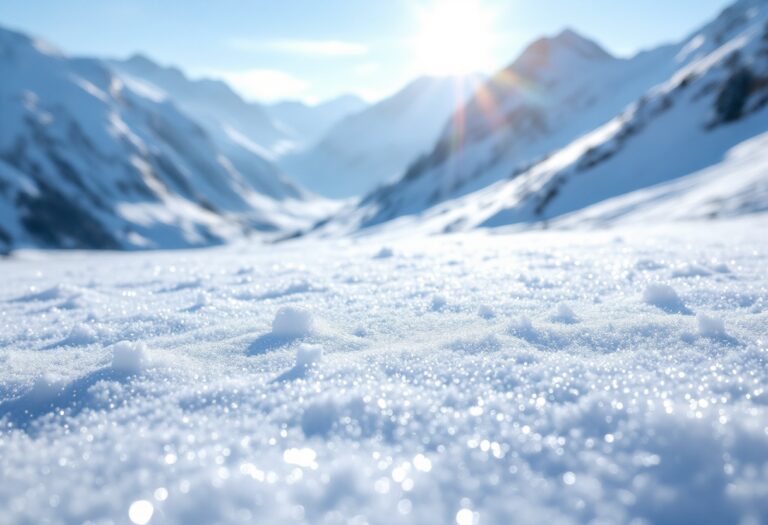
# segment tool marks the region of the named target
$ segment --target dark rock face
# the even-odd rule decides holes
[[[715,103],[715,109],[719,122],[730,122],[735,121],[741,118],[748,99],[751,93],[755,80],[754,74],[748,68],[740,68],[731,75],[723,85]]]
[[[28,232],[45,246],[56,247],[114,249],[122,248],[120,242],[107,231],[95,217],[49,185],[38,181],[39,194],[34,196],[24,193],[19,194],[16,202],[21,214],[21,221]]]

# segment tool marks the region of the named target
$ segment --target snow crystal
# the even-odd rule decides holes
[[[312,334],[315,330],[315,322],[310,311],[301,308],[291,307],[283,307],[278,310],[272,323],[272,334],[276,336],[296,338],[305,337]]]
[[[131,504],[128,511],[128,515],[131,522],[137,525],[145,525],[149,523],[154,513],[154,508],[152,503],[146,500],[137,500]]]
[[[144,342],[134,343],[123,341],[112,346],[112,361],[111,366],[114,371],[127,374],[139,374],[148,364],[147,346]]]
[[[652,283],[647,286],[643,294],[643,301],[647,304],[654,306],[668,313],[675,313],[690,314],[691,312],[685,305],[676,292],[671,286],[659,283]]]

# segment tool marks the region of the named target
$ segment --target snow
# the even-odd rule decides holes
[[[768,219],[758,215],[730,220],[618,227],[608,231],[478,231],[451,235],[386,237],[228,246],[204,250],[121,254],[25,252],[1,260],[0,315],[0,498],[4,523],[401,523],[759,523],[768,521],[768,302],[768,247],[763,239]],[[370,258],[384,245],[398,255],[385,261]],[[709,269],[695,275],[671,276],[685,267]],[[202,292],[208,299],[204,308],[191,310]],[[70,336],[81,337],[83,344],[59,344]],[[437,296],[447,301],[442,309],[430,307]],[[678,300],[696,316],[680,314]],[[729,274],[712,270],[726,263]]]
[[[478,315],[485,319],[491,319],[496,316],[495,311],[490,306],[486,305],[481,305],[478,309]]]
[[[689,314],[690,310],[685,305],[675,290],[675,289],[668,285],[659,283],[652,283],[647,285],[643,294],[643,301],[647,304],[658,307],[660,309],[669,313],[680,313]]]
[[[147,348],[145,343],[131,343],[124,341],[113,345],[112,350],[112,361],[111,366],[114,371],[127,374],[139,374],[147,366],[148,362]]]
[[[412,162],[403,176],[344,208],[333,220],[323,223],[313,234],[330,236],[385,229],[433,233],[463,231],[479,227],[540,224],[546,227],[609,226],[618,222],[664,222],[669,215],[679,220],[735,216],[767,210],[768,193],[765,175],[766,155],[768,48],[768,4],[763,0],[739,1],[713,21],[677,44],[662,46],[628,59],[613,58],[592,42],[569,31],[561,35],[536,41],[509,67],[493,76],[465,106],[431,149]],[[755,79],[732,117],[723,108],[723,95],[732,91],[733,79],[746,75]],[[695,43],[696,51],[680,54]],[[494,111],[486,111],[492,99]]]
[[[303,344],[297,349],[296,362],[295,366],[298,368],[307,368],[316,364],[320,361],[323,351],[321,346],[317,345],[313,345]]]
[[[258,116],[268,120],[260,108],[247,105],[223,84],[189,81],[179,71],[160,68],[158,74],[172,77],[165,90],[134,78],[124,80],[104,61],[49,53],[28,36],[0,28],[0,108],[3,117],[0,144],[0,251],[29,247],[112,249],[136,249],[205,246],[255,235],[284,235],[310,226],[334,211],[338,204],[309,195],[284,177],[280,170],[253,145],[257,131],[246,137],[240,137],[217,118],[238,117],[260,129]],[[216,105],[224,115],[210,113]]]
[[[276,314],[272,324],[272,334],[283,337],[290,337],[297,338],[309,335],[314,331],[314,323],[312,313],[304,309],[291,307],[282,307]]]
[[[383,246],[377,253],[374,257],[376,259],[386,259],[390,258],[394,256],[394,252],[392,248],[391,247]]]
[[[697,314],[698,331],[701,336],[718,339],[727,338],[728,336],[725,329],[723,320],[719,318],[709,316],[703,313]]]
[[[568,305],[564,303],[560,303],[557,308],[556,313],[551,317],[552,321],[564,324],[574,324],[578,322],[578,318],[572,309]]]

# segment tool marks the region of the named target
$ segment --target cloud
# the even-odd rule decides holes
[[[274,52],[306,56],[323,57],[362,56],[368,53],[368,47],[359,43],[334,40],[297,40],[289,39],[267,40],[258,40],[239,37],[226,40],[226,45],[230,48],[238,51],[251,52]]]
[[[309,85],[306,81],[282,71],[269,69],[247,69],[245,70],[214,70],[206,71],[204,75],[221,79],[226,82],[246,99],[264,101],[270,101],[303,96],[307,92]]]

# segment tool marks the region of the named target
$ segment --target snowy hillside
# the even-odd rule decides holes
[[[279,129],[287,130],[304,149],[315,145],[334,125],[346,117],[364,110],[369,105],[364,101],[355,95],[344,95],[316,105],[310,105],[297,101],[289,101],[277,103],[266,107],[267,112]]]
[[[744,142],[729,152],[724,161],[697,173],[672,181],[607,200],[556,220],[553,224],[559,227],[590,226],[614,226],[618,224],[637,224],[658,223],[673,220],[713,219],[747,214],[768,212],[768,132]]]
[[[265,524],[652,524],[759,524],[768,522],[768,252],[765,217],[596,232],[545,232],[510,235],[480,231],[447,236],[285,243],[266,251],[255,245],[195,251],[120,254],[36,253],[0,261],[0,348],[0,503],[3,523]]]
[[[258,104],[246,102],[224,82],[210,79],[192,80],[177,68],[161,66],[143,55],[135,55],[124,61],[113,60],[108,63],[123,79],[129,86],[152,91],[172,100],[183,111],[202,124],[211,135],[225,143],[232,142],[251,149],[258,154],[267,157],[280,154],[296,147],[297,138],[288,129],[284,129],[275,123],[265,107]]]
[[[431,230],[452,230],[546,220],[593,204],[604,199],[679,177],[719,162],[729,149],[768,129],[768,25],[768,4],[763,0],[742,0],[682,43],[642,54],[630,60],[613,59],[593,44],[568,31],[555,38],[536,42],[508,69],[498,75],[467,105],[465,135],[457,138],[447,132],[434,150],[411,166],[403,179],[368,196],[358,207],[342,215],[333,227],[345,231],[375,225],[401,216],[425,212]]]
[[[47,43],[0,28],[0,113],[2,117],[0,136],[0,250],[26,246],[114,248],[171,247],[213,244],[254,231],[288,230],[308,224],[322,215],[307,203],[301,190],[284,179],[273,165],[246,147],[238,147],[232,141],[226,149],[220,137],[210,137],[199,124],[180,111],[172,101],[145,87],[126,84],[101,61],[66,57]]]
[[[359,196],[390,180],[400,176],[411,160],[430,145],[452,113],[469,97],[479,81],[479,76],[463,77],[421,78],[414,81],[392,96],[356,114],[349,116],[334,126],[316,146],[306,151],[281,159],[281,164],[290,175],[311,190],[330,197],[341,198]]]

